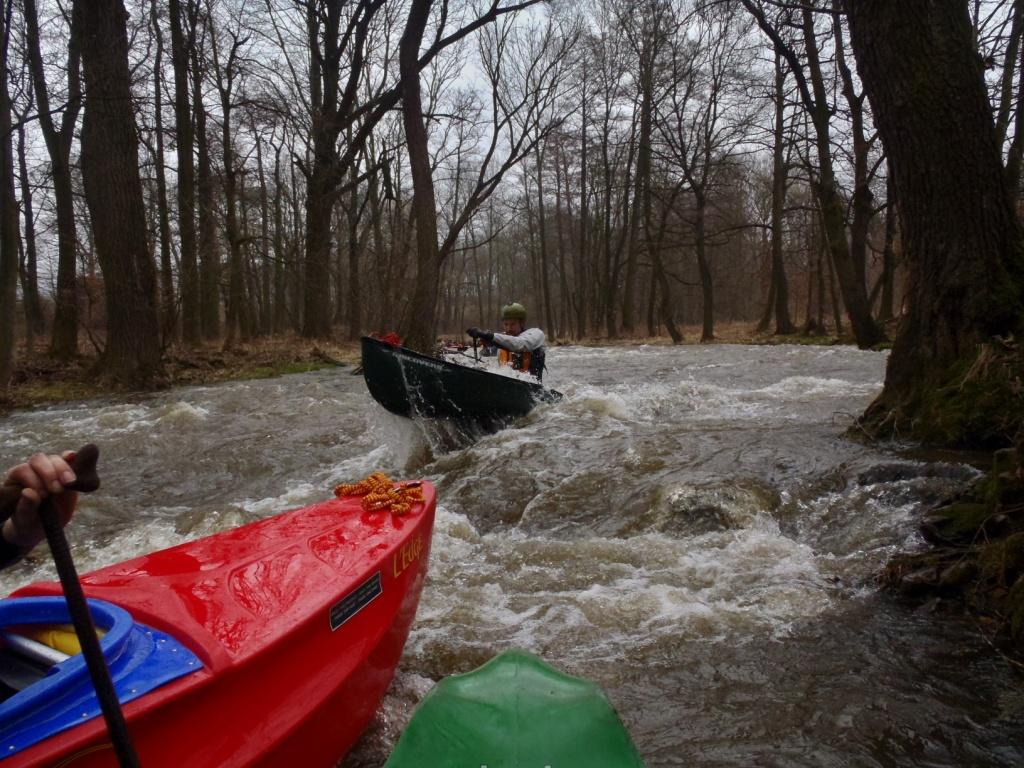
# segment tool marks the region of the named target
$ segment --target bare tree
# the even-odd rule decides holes
[[[0,110],[0,389],[6,389],[10,378],[14,355],[14,321],[19,253],[18,209],[15,195],[12,114],[12,104],[8,86],[9,74],[9,59],[12,0],[7,0],[0,5]]]
[[[56,212],[58,239],[58,265],[55,315],[50,352],[57,359],[67,359],[78,354],[78,307],[76,269],[78,239],[75,218],[70,156],[81,103],[80,63],[81,45],[78,23],[74,15],[68,20],[66,73],[67,81],[67,96],[63,110],[54,110],[50,100],[50,85],[47,81],[43,60],[36,0],[23,0],[27,33],[26,46],[31,66],[40,127],[45,140],[50,161]],[[59,130],[53,120],[57,111],[61,114]]]
[[[194,29],[191,25],[186,29],[181,0],[169,0],[168,7],[171,31],[171,53],[174,75],[174,105],[177,169],[178,227],[181,267],[179,277],[181,300],[182,336],[186,344],[197,344],[201,338],[200,289],[196,232],[196,204],[194,145],[195,140],[190,101],[189,59],[194,43]]]
[[[413,0],[399,49],[403,122],[408,146],[413,185],[412,209],[416,228],[417,279],[410,307],[406,341],[412,348],[427,349],[433,347],[437,316],[437,300],[441,267],[464,224],[450,230],[444,246],[439,249],[435,192],[431,173],[419,78],[424,59],[419,53],[432,6],[432,0]],[[440,29],[434,44],[428,51],[431,58],[439,51],[439,40],[449,45],[498,18],[534,4],[532,0],[502,8],[494,1],[488,11],[444,38]],[[464,221],[468,221],[474,211],[491,193],[510,163],[503,164],[495,175],[487,177],[485,169],[489,164],[482,165],[476,194],[470,196]],[[543,77],[558,67],[556,60],[534,59],[524,71],[527,85],[539,85],[531,78],[539,76],[545,89],[549,87]],[[521,133],[512,133],[512,152],[525,156],[533,146]],[[527,115],[536,115],[545,111],[546,101],[532,101],[525,91],[522,95],[522,107],[533,106]],[[511,117],[501,117],[494,120],[512,128]],[[505,39],[499,33],[494,39]],[[495,94],[496,107],[500,96]]]
[[[667,162],[683,176],[694,202],[690,219],[703,301],[701,342],[708,342],[714,339],[714,287],[709,251],[709,209],[720,190],[732,181],[730,169],[741,146],[748,142],[757,105],[750,99],[749,90],[753,76],[746,66],[755,54],[749,43],[747,22],[728,6],[698,6],[690,17],[686,35],[677,40],[673,48],[671,87],[658,120]]]
[[[816,157],[817,161],[813,183],[825,223],[829,247],[845,305],[859,347],[871,347],[883,339],[884,335],[871,315],[863,269],[855,262],[847,235],[845,207],[838,188],[832,152],[832,112],[822,68],[816,23],[816,0],[811,0],[797,8],[784,6],[776,8],[778,20],[769,19],[767,8],[775,8],[776,4],[763,0],[740,0],[772,43],[777,53],[785,58],[796,81],[801,101],[814,126]],[[803,56],[798,54],[795,41],[788,41],[781,30],[789,27],[799,28]]]

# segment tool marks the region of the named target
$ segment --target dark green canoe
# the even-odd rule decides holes
[[[498,428],[527,413],[539,402],[549,402],[561,398],[561,394],[536,383],[454,363],[425,355],[369,337],[362,337],[362,362],[364,378],[372,397],[386,409],[401,416],[439,418],[473,422],[488,428]]]
[[[618,716],[598,686],[590,681],[565,675],[529,653],[511,649],[471,673],[445,678],[429,692],[417,709],[384,768],[607,768],[644,768],[644,764]]]

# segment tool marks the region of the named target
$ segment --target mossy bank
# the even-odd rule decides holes
[[[1010,640],[1018,653],[1024,653],[1024,452],[1020,446],[996,451],[991,469],[980,479],[961,493],[929,511],[921,522],[920,531],[932,547],[926,551],[900,554],[891,559],[881,577],[883,584],[913,602],[958,611],[965,610],[979,619],[990,635]]]

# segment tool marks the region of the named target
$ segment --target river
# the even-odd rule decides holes
[[[438,486],[439,505],[428,581],[398,675],[372,727],[342,765],[354,768],[380,767],[414,706],[436,678],[473,668],[509,646],[528,649],[569,673],[593,678],[608,692],[649,766],[1018,766],[1024,763],[1024,683],[969,623],[900,604],[875,590],[873,577],[893,551],[921,545],[914,528],[921,509],[976,474],[958,459],[869,446],[843,434],[882,386],[886,354],[839,347],[708,346],[560,347],[549,352],[546,382],[566,394],[560,403],[541,406],[511,427],[459,449],[429,429],[386,413],[370,399],[361,378],[341,369],[19,412],[0,420],[0,466],[8,467],[35,449],[55,450],[93,441],[101,446],[102,493],[83,499],[69,535],[81,571],[222,530],[329,496],[334,485],[380,469],[399,478],[427,477]],[[3,592],[36,578],[56,578],[43,550],[0,576]]]

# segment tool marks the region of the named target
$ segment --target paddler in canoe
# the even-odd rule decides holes
[[[13,513],[0,525],[0,569],[17,562],[45,538],[38,510],[42,499],[49,495],[53,497],[62,524],[66,526],[76,508],[77,493],[66,488],[78,479],[68,463],[74,456],[73,451],[61,455],[33,454],[25,463],[19,464],[9,470],[3,482],[4,486],[17,486],[22,489]]]
[[[466,333],[475,340],[480,340],[487,344],[498,348],[499,364],[511,366],[515,370],[528,373],[541,381],[545,365],[545,333],[539,328],[526,326],[526,309],[522,304],[515,302],[503,306],[501,314],[502,332],[495,332],[474,327],[469,328]]]

